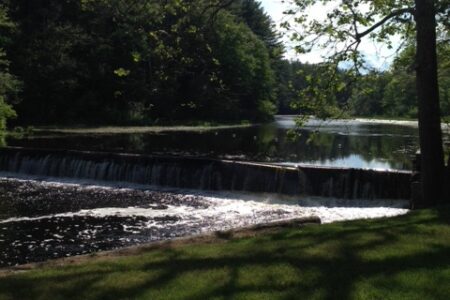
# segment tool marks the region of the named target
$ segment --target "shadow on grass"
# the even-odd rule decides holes
[[[0,299],[212,299],[258,298],[277,299],[309,299],[313,298],[328,299],[384,299],[388,298],[409,299],[447,299],[450,294],[450,229],[448,225],[450,208],[446,207],[436,210],[426,210],[391,219],[349,222],[295,229],[287,229],[274,233],[253,238],[239,239],[217,244],[197,244],[152,251],[141,255],[119,258],[115,261],[91,262],[80,265],[34,271],[0,278]]]

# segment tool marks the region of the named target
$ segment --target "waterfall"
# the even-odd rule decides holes
[[[291,195],[305,195],[352,199],[409,199],[411,192],[410,184],[411,172],[366,170],[304,166],[298,168],[256,163],[196,158],[171,157],[125,154],[56,150],[48,150],[21,148],[2,148],[0,152],[0,171],[5,172],[41,176],[67,178],[88,179],[102,181],[125,182],[158,186],[191,189],[243,191],[265,193],[275,193]]]

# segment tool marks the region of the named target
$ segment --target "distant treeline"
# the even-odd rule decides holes
[[[315,107],[320,103],[306,97],[304,93],[298,93],[306,88],[315,89],[325,88],[328,83],[327,77],[318,84],[314,79],[324,77],[322,71],[325,66],[303,64],[296,62],[284,62],[284,70],[280,72],[282,80],[286,83],[280,85],[280,91],[278,95],[280,113],[291,114],[323,114],[323,117],[345,117],[352,116],[398,118],[408,118],[413,119],[417,118],[418,108],[416,91],[415,60],[415,47],[411,45],[397,55],[389,69],[384,71],[367,71],[357,77],[351,76],[344,69],[338,70],[338,82],[341,87],[336,90],[334,94],[327,97],[324,107]],[[438,46],[438,70],[441,107],[442,116],[450,116],[450,44]],[[287,90],[282,89],[289,86]]]
[[[393,64],[389,70],[384,72],[371,72],[367,74],[357,82],[353,88],[348,101],[350,109],[350,113],[354,115],[372,117],[374,116],[416,118],[418,113],[418,103],[415,85],[416,85],[415,66],[415,46],[410,46],[400,53],[395,59]],[[441,110],[442,116],[450,116],[450,44],[442,45],[438,48],[438,69]]]

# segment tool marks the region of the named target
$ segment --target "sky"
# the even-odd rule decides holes
[[[360,47],[361,50],[367,58],[367,59],[372,66],[378,69],[385,69],[389,67],[394,57],[394,50],[390,50],[379,44],[378,45],[371,41],[366,39],[363,42]],[[260,0],[264,9],[272,18],[277,25],[288,18],[282,13],[290,7],[289,4],[285,3],[281,0]],[[322,56],[326,54],[324,51],[315,51],[307,54],[299,55],[292,50],[292,43],[290,43],[288,37],[284,36],[285,44],[287,48],[286,58],[290,59],[299,60],[303,62],[316,63],[323,61]],[[316,6],[311,9],[309,13],[310,17],[318,20],[326,18],[326,14],[330,7]],[[399,42],[394,41],[394,44]]]

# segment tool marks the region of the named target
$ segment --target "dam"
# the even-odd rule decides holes
[[[411,199],[411,171],[386,171],[300,165],[296,167],[272,164],[200,158],[160,156],[64,150],[49,150],[11,147],[0,149],[0,172],[57,178],[87,179],[99,181],[124,182],[154,186],[217,191],[236,191],[329,197],[347,199]]]

